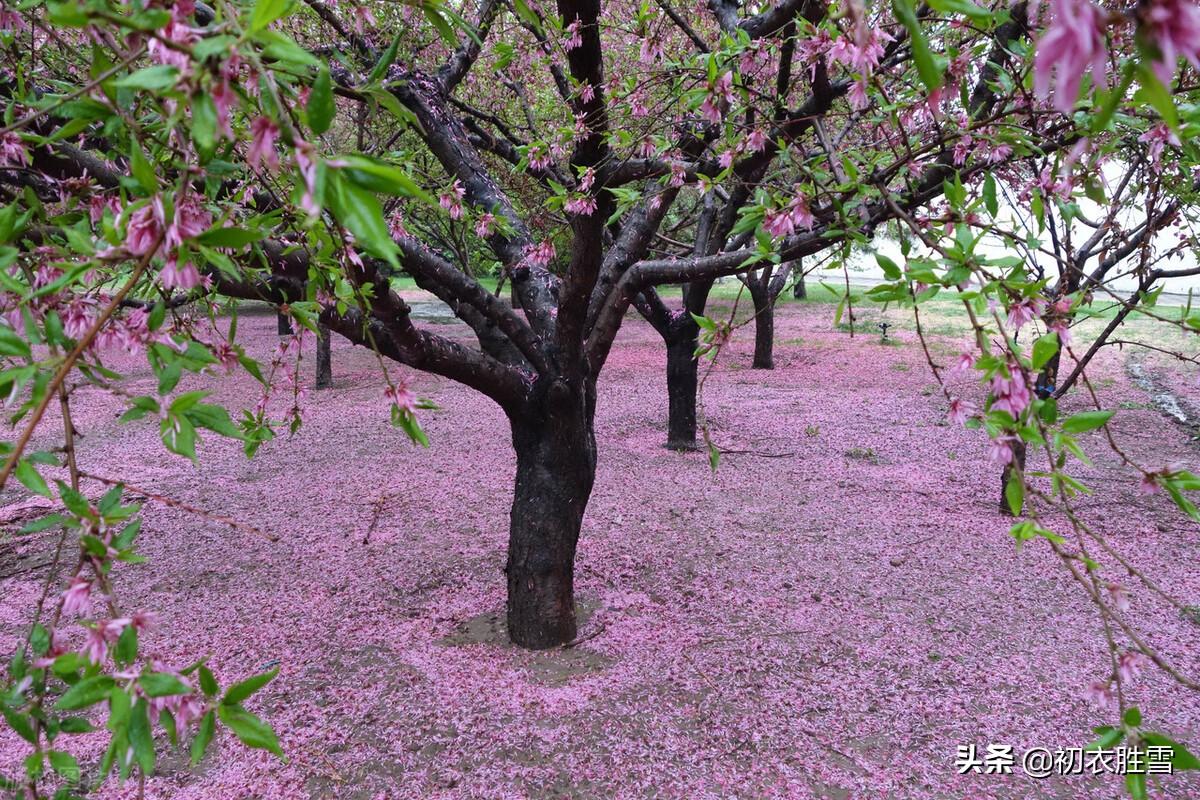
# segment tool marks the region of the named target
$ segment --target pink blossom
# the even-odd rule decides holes
[[[1059,319],[1047,324],[1047,329],[1056,334],[1062,348],[1068,347],[1072,341],[1072,335],[1068,324],[1065,320]]]
[[[182,72],[187,72],[190,67],[190,57],[187,49],[199,41],[200,37],[197,31],[187,24],[187,18],[193,12],[184,4],[177,3],[173,9],[170,21],[157,32],[147,43],[147,50],[154,61],[158,63],[176,67]],[[171,47],[165,42],[183,46],[182,50]]]
[[[1118,583],[1112,582],[1106,583],[1106,590],[1113,605],[1117,610],[1123,613],[1128,612],[1130,608],[1130,603],[1128,593],[1124,586]]]
[[[251,123],[250,130],[252,139],[247,154],[247,161],[251,166],[257,168],[262,162],[270,171],[276,169],[279,163],[275,148],[275,143],[280,132],[278,126],[267,117],[259,116]]]
[[[22,139],[16,132],[11,131],[0,136],[0,167],[13,166],[26,166],[30,161]]]
[[[1044,301],[1038,298],[1022,298],[1009,306],[1007,322],[1010,327],[1018,330],[1026,324],[1034,320],[1043,313],[1046,305]]]
[[[1132,682],[1137,678],[1148,659],[1140,652],[1129,650],[1122,654],[1118,660],[1117,671],[1118,676],[1122,684],[1128,684]]]
[[[1085,699],[1103,709],[1107,709],[1111,707],[1114,701],[1114,696],[1110,681],[1100,681],[1098,680],[1091,683],[1085,693]]]
[[[238,102],[237,96],[230,86],[228,81],[224,80],[218,82],[211,88],[210,95],[216,109],[217,135],[234,141],[235,137],[231,125],[231,112]]]
[[[565,209],[568,213],[575,214],[582,216],[588,216],[595,212],[597,205],[595,198],[590,195],[571,197],[565,204]]]
[[[795,230],[795,225],[789,213],[785,210],[770,209],[765,212],[762,225],[764,231],[774,238],[779,239],[793,234]]]
[[[151,202],[139,208],[130,215],[126,233],[126,249],[134,256],[143,256],[148,254],[159,242],[163,232],[164,214],[161,197],[156,196]]]
[[[490,212],[485,212],[478,218],[475,228],[475,234],[481,238],[486,238],[491,236],[494,232],[495,220],[495,216]]]
[[[850,105],[853,110],[862,110],[868,107],[869,103],[869,98],[867,92],[868,87],[864,78],[853,82],[850,87],[847,93],[847,99]]]
[[[1161,59],[1154,67],[1156,74],[1165,83],[1169,83],[1179,58],[1184,57],[1195,69],[1200,69],[1200,7],[1192,0],[1154,0],[1143,7],[1143,19],[1150,30],[1150,37],[1159,48]]]
[[[84,336],[91,327],[97,316],[97,310],[92,299],[84,297],[77,297],[64,307],[60,307],[60,316],[63,322],[64,331],[70,338],[78,340]]]
[[[389,217],[389,232],[393,239],[398,239],[407,238],[409,234],[404,226],[402,214],[398,209]],[[486,213],[485,216],[491,216]]]
[[[721,122],[723,118],[722,112],[715,98],[710,96],[705,98],[700,107],[700,113],[709,123],[717,124]]]
[[[356,4],[351,11],[355,30],[359,35],[363,34],[365,25],[377,26],[377,21],[370,6],[366,4]]]
[[[206,208],[201,205],[196,195],[189,194],[177,200],[173,221],[166,231],[165,242],[168,249],[177,247],[185,240],[195,237],[208,230],[212,223],[212,215]]]
[[[110,210],[114,216],[120,215],[120,205],[117,198],[97,193],[90,196],[89,201],[89,216],[92,223],[95,224],[101,221],[106,210]]]
[[[385,396],[391,403],[402,411],[408,413],[415,413],[417,409],[418,400],[415,394],[404,383],[400,383],[394,386],[390,386],[385,389]]]
[[[1106,84],[1105,13],[1088,0],[1050,0],[1051,23],[1036,43],[1034,86],[1035,94],[1043,99],[1049,96],[1053,77],[1054,87],[1054,107],[1063,113],[1070,113],[1075,104],[1083,77],[1090,69],[1097,84]]]
[[[813,216],[809,209],[806,196],[798,192],[788,204],[788,212],[791,223],[797,228],[802,228],[811,229],[815,221]]]
[[[957,358],[952,371],[960,373],[965,373],[969,371],[974,367],[976,359],[975,354],[971,352],[962,352]]]
[[[315,200],[317,166],[315,149],[309,142],[300,141],[295,144],[294,158],[303,182],[303,190],[301,195],[300,206],[310,217],[315,217],[321,212]]]
[[[990,440],[987,456],[990,462],[1001,466],[1005,466],[1011,463],[1013,459],[1012,443],[1016,439],[1011,436],[1002,435]]]
[[[69,615],[85,615],[91,610],[91,592],[92,586],[91,582],[85,579],[80,575],[76,575],[63,594],[62,613]]]
[[[173,289],[190,290],[200,285],[202,281],[199,271],[189,259],[180,264],[177,256],[173,253],[166,261],[158,276],[160,284],[168,290]]]
[[[1160,124],[1151,128],[1139,137],[1139,141],[1148,144],[1148,155],[1155,168],[1161,164],[1161,157],[1167,143],[1176,146],[1180,146],[1180,139],[1164,124]]]
[[[81,653],[92,663],[97,664],[103,662],[107,655],[108,647],[108,642],[103,624],[98,623],[89,628]]]
[[[538,143],[533,143],[528,146],[527,153],[527,158],[532,169],[536,171],[545,171],[551,165],[552,159],[549,153],[544,146]]]
[[[950,401],[948,417],[950,421],[956,424],[962,425],[977,412],[973,404],[954,396]]]
[[[452,195],[448,194],[442,194],[439,199],[439,203],[448,213],[449,217],[453,220],[457,220],[461,218],[463,213],[463,207],[460,201]]]
[[[768,140],[768,134],[760,128],[756,128],[747,135],[743,143],[743,146],[746,152],[759,152],[764,148]]]
[[[548,266],[556,255],[556,253],[553,243],[549,240],[545,240],[540,243],[527,248],[524,255],[524,259],[530,266],[543,267]]]
[[[582,46],[581,27],[581,21],[577,19],[566,27],[565,32],[567,36],[563,43],[564,50],[568,52]]]
[[[998,373],[991,379],[991,388],[994,398],[991,406],[991,410],[1008,411],[1014,418],[1018,418],[1021,414],[1030,404],[1031,396],[1024,372],[1021,368],[1014,365],[1009,366],[1010,378]]]
[[[639,60],[644,64],[650,65],[662,60],[664,56],[664,48],[660,37],[656,35],[652,35],[644,37],[641,43],[639,54]]]

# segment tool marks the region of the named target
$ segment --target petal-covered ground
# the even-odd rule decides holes
[[[277,542],[150,501],[146,507],[142,549],[151,562],[119,573],[122,603],[160,614],[144,645],[179,667],[206,653],[223,684],[278,662],[281,675],[250,704],[278,730],[289,762],[240,747],[227,733],[196,772],[166,753],[147,798],[1103,798],[1122,793],[1117,776],[1032,779],[1021,774],[1019,755],[1029,748],[1084,746],[1113,715],[1085,702],[1085,688],[1108,671],[1103,631],[1083,592],[1045,546],[1016,547],[998,510],[999,479],[982,434],[947,424],[946,406],[912,334],[834,330],[828,305],[788,304],[779,310],[775,371],[749,370],[749,329],[724,353],[704,385],[705,412],[715,443],[728,450],[714,475],[705,454],[665,450],[664,348],[651,329],[631,318],[602,377],[597,418],[599,469],[579,548],[577,583],[584,641],[569,649],[532,654],[503,644],[503,566],[514,463],[505,418],[488,400],[446,380],[409,373],[412,388],[441,407],[421,414],[432,445],[419,450],[391,425],[373,355],[334,341],[335,388],[308,394],[306,424],[294,438],[271,442],[249,461],[234,444],[206,439],[198,468],[164,451],[154,422],[117,423],[118,403],[92,389],[76,394],[82,468],[278,534]],[[1091,439],[1096,466],[1078,472],[1101,491],[1078,502],[1084,516],[1184,604],[1200,604],[1197,531],[1160,496],[1139,496],[1137,475]],[[1167,421],[1126,374],[1123,353],[1104,353],[1095,374],[1124,447],[1148,464],[1197,461],[1186,430]],[[0,546],[0,645],[9,651],[40,591],[55,534],[5,538]],[[1131,587],[1132,614],[1172,662],[1196,676],[1200,627],[1138,589],[1134,578],[1105,573]],[[1188,742],[1200,732],[1200,698],[1149,669],[1130,692],[1150,726]],[[956,747],[1011,744],[1019,759],[1013,775],[955,774]],[[252,407],[259,389],[244,375],[193,379],[182,388],[210,387],[230,407]],[[238,336],[265,358],[277,344],[274,316],[244,316]],[[1200,780],[1182,773],[1165,778],[1155,797],[1200,796]],[[17,771],[22,743],[0,734],[0,770]],[[961,341],[948,336],[935,342],[934,357],[949,361]],[[155,382],[138,366],[135,391],[151,392]],[[105,796],[134,796],[135,786]]]

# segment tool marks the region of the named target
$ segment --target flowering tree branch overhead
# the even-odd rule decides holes
[[[986,396],[973,406],[929,356],[955,420],[983,428],[1005,473],[1004,495],[1018,541],[1043,538],[1100,609],[1113,663],[1097,694],[1117,694],[1121,736],[1142,736],[1121,691],[1147,660],[1191,687],[1195,683],[1123,616],[1120,583],[1100,578],[1099,537],[1073,510],[1080,484],[1063,465],[1083,453],[1077,435],[1104,427],[1112,413],[1099,408],[1059,420],[1056,404],[1131,312],[1155,316],[1155,286],[1200,270],[1171,264],[1153,250],[1163,234],[1191,221],[1195,165],[1188,145],[1200,35],[1200,11],[1188,0],[1151,0],[1127,11],[1071,0],[1038,7],[939,0],[922,6],[782,0],[754,15],[725,0],[698,11],[594,0],[332,5],[321,0],[215,5],[62,1],[0,6],[6,112],[0,131],[0,358],[18,435],[4,445],[0,489],[13,479],[63,506],[50,523],[78,536],[79,562],[63,586],[46,586],[59,607],[34,623],[3,699],[6,718],[33,750],[20,791],[43,797],[47,765],[66,781],[72,763],[53,740],[71,724],[55,714],[108,702],[111,746],[102,774],[151,775],[156,731],[172,739],[190,727],[198,761],[220,721],[247,745],[281,753],[272,729],[243,705],[274,673],[250,677],[222,693],[202,661],[183,668],[152,662],[138,648],[152,617],[118,607],[108,575],[120,563],[137,561],[135,512],[117,488],[93,503],[84,492],[70,407],[72,386],[91,385],[122,399],[128,422],[156,416],[167,449],[195,460],[198,430],[242,441],[248,454],[302,421],[303,392],[292,368],[300,337],[285,342],[265,370],[236,342],[237,301],[265,301],[312,331],[321,326],[376,353],[392,422],[422,444],[421,414],[431,406],[412,392],[401,367],[439,374],[492,398],[507,415],[517,462],[506,561],[508,634],[520,646],[549,649],[577,637],[573,561],[596,470],[596,387],[632,305],[668,344],[669,443],[686,448],[696,440],[697,353],[718,328],[704,313],[713,280],[740,274],[775,291],[792,263],[836,267],[885,236],[900,242],[905,264],[879,257],[886,280],[871,296],[915,308],[939,292],[956,293],[975,336],[958,372],[976,369]],[[244,369],[263,384],[262,400],[236,417],[182,385],[191,372]],[[472,332],[466,341],[422,326],[394,283],[402,275],[441,300]],[[1120,303],[1114,321],[1078,359],[1070,348],[1070,327],[1106,291]],[[111,346],[144,353],[158,383],[153,394],[133,395],[104,361]],[[1148,490],[1164,490],[1190,517],[1200,518],[1187,495],[1200,481],[1184,469],[1136,466]],[[60,409],[62,447],[33,451],[51,408]],[[1028,446],[1045,458],[1048,487],[1025,471]],[[660,286],[683,284],[682,306],[671,308]],[[1114,288],[1120,276],[1137,280],[1130,297]],[[1167,323],[1200,330],[1190,314]],[[1051,528],[1065,519],[1076,543]],[[282,394],[287,413],[269,413]],[[1195,244],[1185,233],[1173,253]]]

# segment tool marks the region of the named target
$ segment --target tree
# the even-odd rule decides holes
[[[185,372],[239,366],[262,378],[267,396],[280,380],[299,398],[298,380],[283,367],[295,340],[287,339],[265,375],[236,343],[236,323],[221,329],[215,313],[241,299],[265,300],[304,329],[326,329],[377,353],[393,422],[420,443],[422,402],[389,362],[451,378],[492,398],[507,415],[517,462],[507,562],[509,633],[520,646],[546,649],[574,639],[573,559],[597,464],[594,419],[597,382],[631,304],[667,339],[673,445],[694,441],[696,351],[721,347],[730,328],[703,315],[713,280],[743,273],[752,284],[798,260],[869,244],[881,225],[903,232],[904,266],[879,257],[889,281],[870,294],[884,302],[919,304],[943,289],[959,291],[976,337],[971,361],[989,387],[985,410],[971,412],[946,391],[953,416],[988,430],[998,462],[1010,463],[1016,443],[1046,447],[1062,511],[1077,488],[1059,462],[1112,415],[1100,409],[1059,421],[1052,397],[1029,397],[1028,386],[1064,344],[1061,332],[1040,336],[1027,351],[1015,335],[1037,318],[1057,323],[1084,305],[1085,282],[1071,283],[1090,258],[1114,268],[1181,213],[1193,195],[1186,182],[1140,181],[1130,197],[1174,193],[1131,230],[1118,231],[1111,216],[1084,247],[1053,250],[1063,280],[1048,310],[1037,258],[983,255],[977,228],[997,229],[996,176],[1017,183],[1032,161],[1056,161],[1069,174],[1093,138],[1114,153],[1150,123],[1131,102],[1148,101],[1171,134],[1181,127],[1171,79],[1179,56],[1200,64],[1200,10],[1180,0],[1154,0],[1117,19],[1084,0],[1055,0],[1030,78],[1028,5],[992,9],[944,0],[916,9],[906,0],[881,8],[786,0],[753,15],[723,0],[694,22],[661,0],[662,18],[647,5],[558,0],[554,8],[484,0],[475,7],[364,5],[340,12],[325,3],[150,7],[67,1],[3,12],[7,115],[0,131],[0,252],[2,380],[22,425],[0,472],[64,504],[63,524],[85,528],[80,561],[100,581],[117,558],[97,535],[120,517],[119,495],[96,511],[66,482],[54,492],[38,472],[60,456],[28,447],[52,402],[63,410],[64,455],[75,483],[69,379],[113,391],[129,404],[128,419],[156,416],[167,448],[195,459],[197,429],[242,440],[250,453],[283,426],[299,426],[298,399],[284,420],[271,420],[264,405],[233,418],[195,392],[175,393]],[[402,273],[442,300],[475,335],[470,346],[419,326],[391,281]],[[1087,551],[1068,552],[1063,537],[1030,518],[1013,527],[1014,538],[1049,541],[1113,626],[1140,643],[1132,626],[1106,606]],[[279,749],[239,701],[268,677],[221,698],[199,671],[209,736],[215,714],[250,745]],[[155,394],[129,398],[103,363],[102,342],[144,350],[159,380]],[[147,704],[111,729],[122,772],[154,767]],[[1185,470],[1140,468],[1143,479],[1200,519],[1187,495],[1200,481]],[[108,691],[107,649],[132,626],[88,623],[94,643],[89,669]],[[1075,114],[1082,77],[1117,58],[1120,83],[1089,94],[1087,111]],[[1127,54],[1107,50],[1107,27],[1122,21],[1138,28]],[[1039,489],[1018,469],[1005,494],[1014,513]],[[198,700],[196,687],[139,675],[132,681]],[[42,713],[49,677],[42,671],[36,697],[19,706],[22,721]],[[682,307],[671,311],[655,287],[685,285]],[[1040,185],[1030,196],[1039,225],[1053,188]],[[1139,736],[1140,717],[1122,717],[1121,735]],[[1073,185],[1056,212],[1073,221]],[[1150,308],[1149,283],[1129,307]],[[26,783],[36,797],[41,760]],[[1013,246],[1042,247],[1011,231]],[[29,733],[40,760],[43,731]],[[1115,663],[1131,663],[1110,639]]]
[[[713,279],[867,240],[878,226],[941,196],[947,179],[965,180],[1002,162],[993,151],[955,166],[948,141],[1009,111],[993,79],[1013,64],[1007,45],[1023,27],[1005,14],[993,15],[994,37],[957,29],[945,47],[959,52],[948,73],[964,80],[968,54],[988,52],[991,65],[975,79],[961,125],[941,124],[957,100],[939,89],[933,111],[925,93],[942,79],[905,66],[929,45],[917,19],[873,19],[855,5],[846,19],[832,19],[823,6],[785,3],[748,18],[720,5],[709,43],[675,14],[675,34],[700,53],[669,60],[649,9],[637,9],[640,38],[610,33],[597,3],[563,1],[552,15],[521,7],[509,18],[497,3],[484,3],[460,36],[380,9],[388,24],[359,17],[356,28],[315,0],[295,42],[270,24],[285,9],[259,5],[231,43],[222,11],[203,28],[191,27],[184,6],[150,39],[154,65],[126,73],[115,58],[93,56],[94,86],[131,97],[139,114],[153,112],[169,140],[142,137],[116,114],[113,102],[49,100],[24,129],[44,136],[69,127],[96,132],[84,151],[48,138],[15,139],[36,177],[82,182],[80,193],[117,206],[94,222],[110,249],[88,259],[118,268],[129,257],[150,256],[137,275],[158,273],[157,284],[134,284],[165,304],[171,290],[271,301],[306,326],[321,325],[398,363],[458,380],[495,400],[509,417],[517,462],[507,570],[509,631],[515,642],[534,648],[561,644],[575,636],[572,564],[595,467],[593,420],[596,382],[628,306],[637,303],[670,332],[674,444],[694,436],[696,326]],[[477,336],[477,350],[418,327],[388,281],[399,270],[446,302]],[[418,398],[385,372],[394,420],[419,441]],[[501,268],[512,302],[486,289],[462,257],[485,249]],[[695,219],[686,253],[654,250],[660,226],[670,216]],[[915,151],[899,127],[854,134],[873,113],[895,121],[902,112],[924,138]],[[603,66],[636,60],[661,67],[650,85],[639,88],[635,73],[606,76]],[[317,136],[339,149],[343,118],[356,143],[378,142],[375,153],[322,154]],[[436,213],[466,246],[453,250],[419,235]],[[653,286],[687,282],[685,313],[666,311]],[[243,194],[238,175],[255,175],[268,186],[214,218],[208,203],[229,203]],[[47,239],[62,247],[76,216],[54,217]],[[53,19],[65,26],[90,24],[92,11],[61,9]],[[326,30],[336,35],[344,60],[318,58]],[[845,121],[838,136],[825,135],[821,118],[836,109]],[[871,87],[886,79],[895,107],[883,107]],[[1061,125],[1039,139],[1043,151],[1065,142]],[[549,229],[537,209],[544,202],[559,215]],[[797,57],[809,67],[804,81],[790,79]],[[171,113],[180,97],[190,98],[189,114]],[[672,115],[649,116],[650,103],[673,109]],[[390,26],[397,32],[390,45],[375,32]],[[525,118],[523,139],[507,117]],[[497,97],[494,76],[511,90]],[[132,177],[115,165],[130,158]]]

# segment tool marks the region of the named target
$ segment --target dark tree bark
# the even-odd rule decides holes
[[[669,405],[668,418],[668,436],[667,447],[676,450],[695,450],[697,425],[696,400],[698,381],[698,359],[695,355],[698,343],[698,327],[688,318],[687,323],[679,326],[667,336],[667,384]]]
[[[574,559],[583,516],[594,483],[596,452],[593,424],[595,390],[588,380],[585,387],[572,386],[567,380],[555,379],[542,398],[510,417],[517,466],[506,571],[508,591],[507,616],[509,636],[515,644],[532,649],[545,649],[571,641],[577,634],[573,586]]]
[[[277,313],[277,334],[281,336],[288,335],[292,335],[293,332],[290,319],[286,314]]]
[[[774,304],[767,288],[763,287],[758,282],[752,282],[748,284],[755,315],[755,343],[752,368],[763,369],[773,369],[774,317]]]
[[[321,389],[329,388],[332,384],[332,374],[330,333],[328,327],[322,324],[318,326],[318,330],[316,354],[316,370],[315,389]]]

